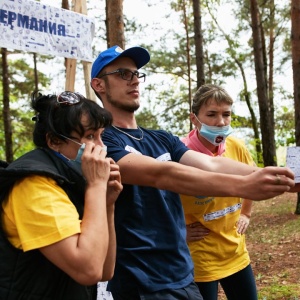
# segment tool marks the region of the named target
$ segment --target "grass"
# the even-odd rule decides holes
[[[282,286],[280,282],[272,282],[270,286],[266,287],[263,287],[259,292],[259,299],[264,300],[275,300],[280,299],[299,300],[300,298],[296,295],[299,295],[299,287],[298,285],[294,285]]]

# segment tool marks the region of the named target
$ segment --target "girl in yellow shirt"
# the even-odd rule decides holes
[[[249,224],[252,201],[235,197],[205,197],[200,195],[196,197],[181,195],[181,199],[184,209],[187,227],[187,240],[194,264],[194,278],[199,288],[204,300],[216,300],[218,296],[218,285],[220,281],[228,300],[257,300],[256,286],[245,241],[245,232]],[[236,138],[228,136],[232,131],[230,124],[231,120],[231,109],[233,101],[226,91],[217,85],[204,85],[199,88],[193,99],[191,119],[196,128],[190,132],[183,142],[191,149],[213,156],[224,156],[250,165],[254,164],[253,159],[243,143]]]

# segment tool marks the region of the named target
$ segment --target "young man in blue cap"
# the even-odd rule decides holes
[[[137,125],[134,113],[140,106],[139,84],[145,81],[146,75],[138,70],[150,61],[150,56],[146,48],[134,47],[124,50],[116,45],[102,52],[93,63],[91,85],[104,107],[113,114],[113,125],[105,130],[103,137],[108,153],[119,165],[124,188],[116,203],[115,224],[117,239],[117,254],[115,272],[108,286],[115,300],[124,299],[132,300],[139,299],[152,300],[203,299],[193,281],[193,264],[186,242],[186,229],[183,211],[178,193],[191,195],[224,196],[237,196],[257,200],[268,199],[287,191],[294,186],[293,174],[288,168],[272,167],[261,169],[220,157],[210,157],[189,149],[175,136],[162,130],[148,130]]]

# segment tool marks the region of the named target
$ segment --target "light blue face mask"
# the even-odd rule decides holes
[[[216,146],[220,144],[225,142],[226,137],[232,133],[233,132],[233,128],[229,125],[220,127],[216,126],[210,126],[203,123],[198,119],[196,115],[195,116],[197,120],[198,120],[201,125],[201,129],[198,129],[200,135],[203,137],[212,144]]]
[[[80,147],[78,150],[76,158],[74,159],[75,160],[71,159],[68,161],[69,163],[72,167],[74,169],[81,174],[82,173],[81,164],[81,158],[83,154],[86,144],[84,143],[82,144],[76,141],[65,136],[60,134],[63,137],[81,146]],[[105,151],[107,151],[107,147],[105,145],[101,148]]]
[[[81,164],[81,158],[83,154],[85,148],[85,144],[81,144],[81,146],[78,150],[76,158],[74,160],[70,159],[69,162],[69,163],[72,167],[72,168],[76,170],[77,172],[82,173]]]

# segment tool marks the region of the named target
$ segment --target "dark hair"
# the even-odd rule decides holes
[[[41,147],[48,148],[46,137],[47,133],[50,139],[55,139],[66,140],[61,135],[69,137],[72,131],[76,131],[81,137],[84,135],[85,130],[81,123],[81,117],[86,114],[90,122],[89,127],[95,129],[104,128],[112,124],[112,116],[110,112],[100,106],[95,102],[80,95],[80,100],[78,103],[70,105],[62,104],[58,103],[57,99],[57,95],[43,95],[38,92],[33,92],[31,99],[32,108],[36,111],[36,115],[31,119],[36,122],[33,134],[33,141],[36,146]]]
[[[210,103],[211,100],[215,100],[218,105],[222,103],[226,103],[232,105],[233,101],[229,94],[226,91],[226,90],[221,87],[217,85],[211,84],[205,84],[200,87],[195,94],[193,98],[192,105],[192,112],[197,115],[201,107]]]

